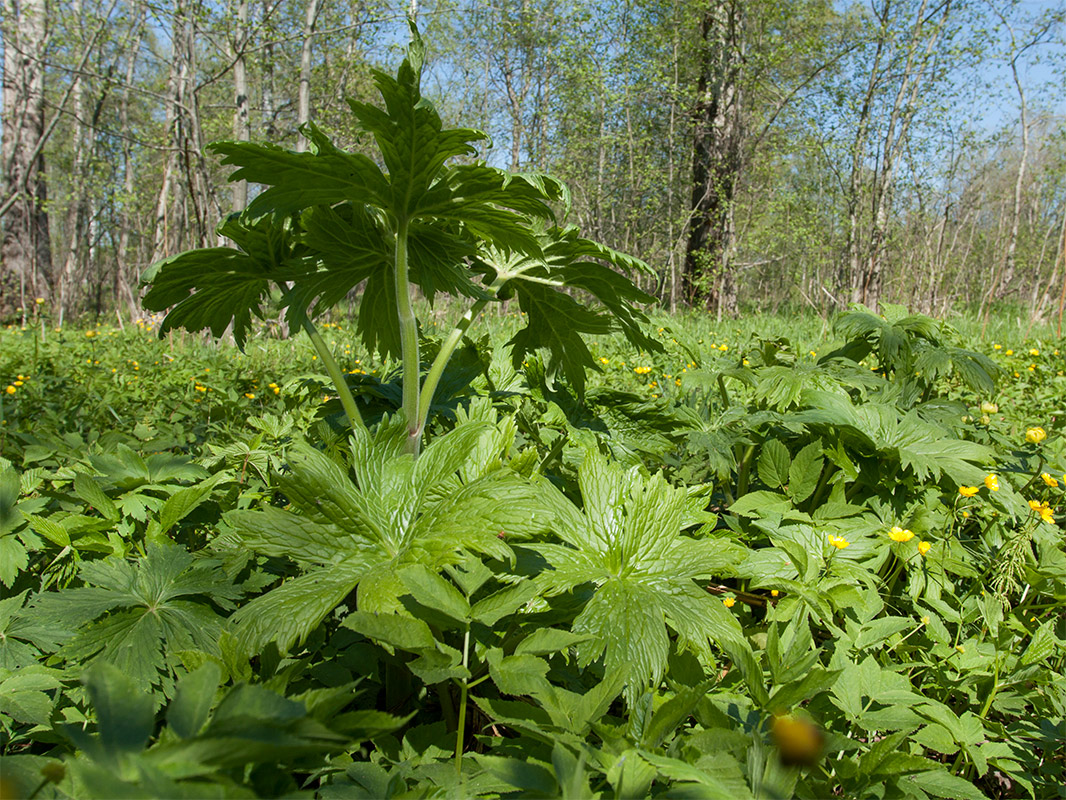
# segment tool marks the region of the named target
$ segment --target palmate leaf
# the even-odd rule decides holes
[[[269,186],[248,207],[248,214],[259,216],[273,213],[290,214],[316,205],[330,205],[347,201],[386,206],[392,194],[388,181],[376,164],[365,155],[346,152],[336,147],[328,137],[311,122],[302,129],[309,143],[307,152],[295,152],[270,144],[263,145],[246,142],[222,141],[208,145],[208,149],[223,156],[221,164],[239,167],[230,177],[231,181],[244,180]]]
[[[510,340],[514,369],[518,369],[529,352],[541,349],[548,351],[547,374],[549,381],[561,372],[581,396],[584,392],[586,370],[596,366],[582,336],[602,335],[617,328],[642,352],[662,351],[662,345],[645,333],[647,319],[637,306],[654,301],[619,270],[649,270],[643,262],[578,236],[575,227],[566,229],[552,228],[538,233],[540,256],[488,247],[481,259],[482,267],[495,275],[497,281],[504,280],[503,294],[515,294],[528,324]],[[575,290],[578,296],[589,295],[598,306],[584,305],[571,295]]]
[[[268,299],[273,281],[297,279],[300,275],[299,262],[293,262],[294,228],[292,220],[270,216],[257,217],[244,215],[227,219],[218,231],[234,240],[239,248],[221,247],[188,251],[156,263],[146,271],[143,280],[153,285],[142,300],[145,307],[156,312],[171,308],[160,329],[160,335],[179,327],[192,331],[210,329],[213,335],[220,336],[232,324],[234,339],[242,349],[251,325],[252,315],[263,317],[262,305]]]
[[[170,655],[182,650],[198,650],[216,654],[223,623],[214,606],[228,607],[241,593],[212,562],[195,562],[193,556],[175,544],[151,543],[145,557],[132,563],[117,557],[83,564],[78,576],[89,586],[43,595],[34,606],[43,619],[56,619],[78,632],[58,652],[59,657],[81,665],[99,660],[120,666],[145,692],[162,681],[163,674],[171,670]]]
[[[552,567],[537,578],[548,594],[558,594],[592,582],[595,588],[587,604],[573,622],[573,631],[591,638],[578,646],[580,662],[587,664],[602,656],[607,675],[617,671],[625,677],[629,700],[661,679],[669,650],[668,628],[677,635],[683,645],[709,657],[712,642],[726,648],[754,686],[762,691],[761,676],[734,616],[717,600],[701,590],[695,581],[730,573],[743,557],[744,550],[728,541],[684,536],[680,530],[691,516],[693,499],[683,490],[670,487],[661,475],[647,478],[636,469],[624,470],[593,450],[587,452],[578,475],[585,510],[579,510],[557,489],[544,481],[544,500],[555,516],[554,531],[565,544],[530,544]]]
[[[791,419],[810,425],[813,430],[838,430],[846,445],[862,454],[875,455],[883,461],[896,462],[913,473],[920,480],[933,479],[938,481],[943,474],[957,485],[980,484],[994,458],[994,451],[985,445],[958,438],[949,429],[923,420],[914,410],[903,414],[892,404],[869,402],[856,407],[845,393],[816,390],[803,390],[801,405],[805,409],[795,413]]]
[[[360,611],[379,613],[406,613],[400,599],[411,591],[402,579],[404,568],[417,567],[433,573],[450,564],[460,563],[468,551],[503,560],[514,558],[510,548],[498,535],[501,530],[523,539],[547,527],[534,488],[510,470],[498,469],[483,475],[471,459],[498,459],[498,453],[485,454],[486,442],[500,441],[492,424],[466,421],[431,443],[417,460],[402,451],[407,426],[386,419],[374,433],[360,431],[352,437],[354,481],[345,467],[308,445],[297,445],[289,453],[290,472],[281,478],[281,488],[294,510],[270,509],[228,512],[226,519],[241,544],[267,556],[293,558],[306,572],[243,606],[233,617],[239,638],[254,653],[273,640],[285,652],[299,642],[354,590]]]

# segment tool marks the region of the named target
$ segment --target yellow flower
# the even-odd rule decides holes
[[[1025,438],[1027,442],[1034,444],[1038,444],[1046,438],[1046,431],[1040,427],[1033,427],[1026,430]]]
[[[1040,352],[1037,348],[1033,348],[1029,350],[1029,354],[1032,356],[1039,356]]]
[[[1040,476],[1043,481],[1047,486],[1052,487],[1058,487],[1058,481],[1048,473],[1044,471]]]
[[[245,393],[244,396],[248,399],[253,399],[255,398],[255,394],[253,393]]]
[[[606,358],[606,357],[602,357],[599,359],[601,363],[605,365],[609,363],[609,359]]]
[[[202,392],[202,393],[207,391],[207,388],[201,385],[198,384],[194,387],[196,391]]]
[[[851,544],[843,537],[838,537],[830,534],[828,538],[828,543],[832,546],[838,549],[843,549],[849,546]]]
[[[893,541],[901,543],[905,543],[914,537],[914,533],[907,529],[903,529],[894,525],[888,534]]]
[[[779,596],[780,592],[776,589],[772,589],[771,592],[771,596],[775,598]]]
[[[724,352],[728,351],[728,346],[724,344],[723,344],[718,347],[719,351]]]
[[[24,382],[20,380],[15,380],[17,381],[14,381],[13,385],[17,387],[20,387],[24,385]]]
[[[1009,356],[1014,354],[1012,349],[1008,349],[1005,354]]]
[[[994,403],[986,401],[983,401],[980,406],[982,413],[987,415],[994,414],[998,412],[998,405]]]
[[[724,605],[728,608],[732,608],[735,604],[736,601],[734,597],[725,597],[722,601]]]
[[[928,553],[932,546],[930,542],[924,540],[919,542],[917,546],[920,554],[924,556]]]
[[[11,395],[15,394],[17,390],[15,386],[9,384],[5,390],[7,394]]]
[[[993,344],[993,348],[996,350],[1000,350],[1002,349],[1002,345],[998,344]]]
[[[1055,520],[1051,509],[1045,505],[1039,511],[1041,517],[1043,521],[1049,524],[1054,524]]]
[[[1041,507],[1041,502],[1036,500],[1031,500],[1027,502],[1031,509],[1038,511]]]
[[[43,304],[45,302],[45,298],[39,297],[35,299],[36,304],[39,305]]]
[[[809,352],[810,356],[815,357],[816,357],[817,354],[816,351],[812,350],[810,351]]]
[[[994,474],[988,474],[984,479],[984,484],[989,490],[994,491],[999,491],[999,486],[998,477]]]
[[[971,497],[977,494],[979,490],[977,486],[960,486],[958,490],[959,494],[965,497]]]

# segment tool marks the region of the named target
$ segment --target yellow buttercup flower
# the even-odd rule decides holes
[[[917,546],[919,552],[923,557],[928,553],[932,546],[931,542],[925,541],[920,541]]]
[[[780,592],[776,589],[772,589],[771,592],[771,596],[775,598],[779,596]]]
[[[996,350],[1000,350],[1002,349],[1002,345],[998,344],[993,344],[993,348]]]
[[[12,385],[8,385],[5,390],[7,394],[12,395],[16,393],[17,391],[16,387]]]
[[[959,494],[965,497],[971,497],[977,494],[979,490],[977,486],[960,486],[958,490]]]
[[[843,549],[849,546],[850,544],[845,538],[832,535],[828,536],[828,543],[832,546],[838,549]]]
[[[984,484],[989,490],[994,491],[999,491],[999,486],[998,477],[994,474],[988,474],[984,479]]]
[[[1027,442],[1034,444],[1039,444],[1046,439],[1046,431],[1041,427],[1033,427],[1026,430],[1025,438]]]
[[[1008,349],[1005,354],[1009,356],[1014,354],[1012,349]]]
[[[1039,356],[1040,352],[1037,348],[1033,348],[1029,350],[1029,354],[1032,356]]]
[[[914,533],[908,529],[902,529],[895,525],[888,533],[889,537],[895,542],[904,543],[910,540],[914,537]]]
[[[1052,487],[1058,487],[1058,481],[1048,473],[1044,471],[1040,476],[1043,481],[1047,486]]]
[[[724,605],[728,608],[732,608],[735,604],[736,601],[734,597],[725,597],[722,601]]]

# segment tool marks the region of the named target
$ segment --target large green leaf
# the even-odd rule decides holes
[[[585,511],[580,511],[554,487],[544,482],[544,500],[555,516],[554,531],[565,544],[532,544],[552,567],[538,578],[548,594],[567,592],[591,583],[595,590],[573,623],[573,632],[591,637],[579,645],[580,660],[586,664],[602,656],[607,673],[624,676],[630,700],[662,677],[669,650],[668,627],[678,635],[682,644],[710,657],[712,642],[725,648],[755,685],[761,686],[761,676],[734,616],[717,600],[701,589],[695,581],[730,574],[746,552],[725,540],[682,535],[682,528],[690,517],[688,493],[668,485],[661,475],[648,478],[635,469],[625,470],[591,449],[586,454],[578,475]]]

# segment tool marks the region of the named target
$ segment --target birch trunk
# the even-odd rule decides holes
[[[48,40],[46,0],[4,0],[4,44],[2,149],[5,197],[15,197],[5,217],[5,229],[0,251],[0,317],[10,318],[18,307],[26,308],[37,296],[47,296],[55,290],[49,227],[45,160],[37,145],[44,135],[44,69],[42,64]]]
[[[302,40],[298,95],[297,128],[306,124],[310,118],[310,84],[311,78],[314,31],[320,6],[319,0],[308,0]],[[301,152],[307,149],[308,142],[301,132],[298,139],[296,149]]]

